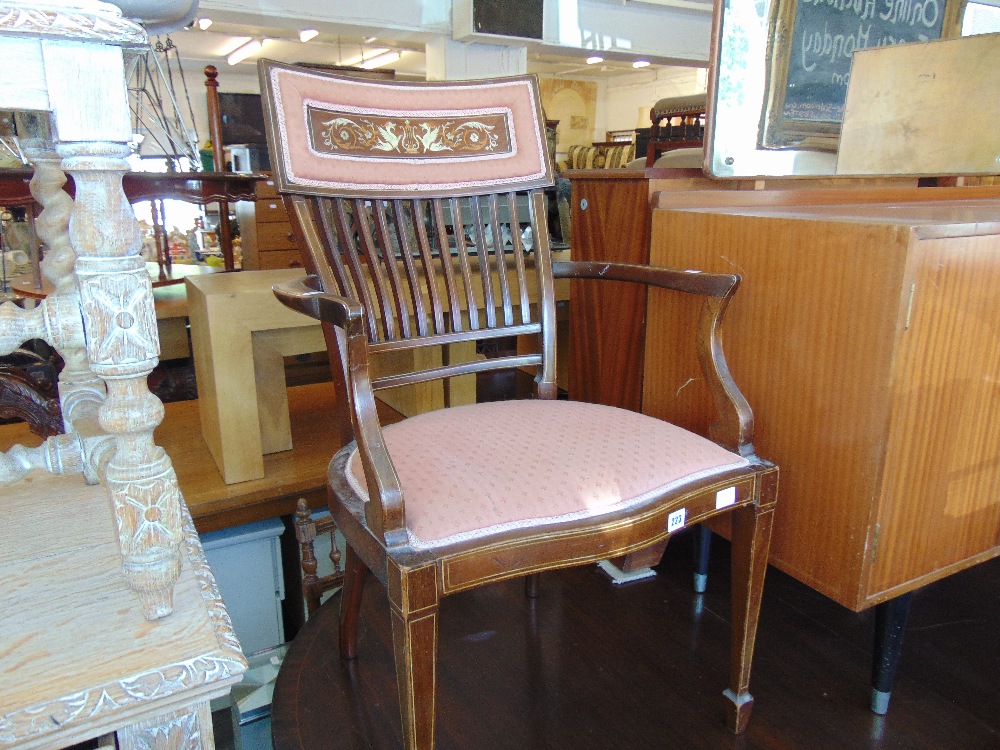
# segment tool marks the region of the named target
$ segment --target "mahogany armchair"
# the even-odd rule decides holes
[[[731,671],[726,696],[732,730],[743,731],[750,715],[749,675],[776,496],[777,468],[753,454],[751,411],[728,373],[717,330],[739,277],[627,265],[552,262],[542,189],[553,182],[536,82],[532,76],[469,82],[407,83],[353,79],[263,60],[260,71],[277,187],[285,196],[311,276],[274,289],[283,303],[322,321],[354,440],[332,458],[328,472],[330,512],[347,542],[340,634],[341,657],[354,659],[362,586],[370,573],[388,590],[405,747],[426,750],[434,746],[437,617],[441,597],[505,579],[612,558],[664,540],[674,531],[722,513],[732,517],[733,558]],[[710,440],[650,417],[615,408],[556,399],[554,278],[609,278],[644,283],[705,297],[698,330],[700,364],[712,387],[720,418]],[[378,390],[514,366],[536,373],[537,399],[441,408],[383,428],[377,417],[375,395]],[[377,373],[372,364],[380,356],[513,335],[536,341],[534,352],[436,365],[421,370]],[[527,193],[527,212],[517,195]]]

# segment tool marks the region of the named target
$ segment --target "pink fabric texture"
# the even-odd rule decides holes
[[[517,527],[604,514],[645,500],[675,485],[748,465],[748,460],[677,426],[647,416],[611,407],[575,402],[530,400],[484,403],[429,412],[384,428],[384,438],[403,490],[407,528],[414,547],[431,547]],[[368,494],[359,454],[355,451],[348,465],[348,481],[363,498]]]

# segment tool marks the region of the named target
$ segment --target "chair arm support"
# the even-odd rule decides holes
[[[732,377],[725,358],[719,333],[726,309],[736,288],[723,298],[710,298],[705,300],[698,323],[697,346],[699,361],[711,393],[719,421],[709,427],[709,438],[745,457],[755,456],[753,441],[754,422],[752,409]]]
[[[399,481],[385,446],[379,421],[370,377],[368,348],[363,307],[355,300],[327,293],[320,288],[321,282],[318,276],[312,275],[289,282],[273,285],[272,290],[281,302],[290,308],[323,322],[344,330],[346,337],[346,381],[355,438],[363,460],[370,501],[366,505],[366,520],[370,529],[389,547],[408,544],[404,523],[403,499]],[[337,336],[338,347],[344,345]]]
[[[353,300],[324,292],[320,287],[319,276],[311,275],[295,280],[273,285],[272,289],[276,297],[286,306],[322,322],[329,323],[346,330],[350,327],[349,322],[352,318],[363,319],[363,308]]]
[[[747,401],[733,379],[727,365],[719,332],[726,309],[740,282],[740,276],[635,264],[607,262],[553,261],[553,277],[560,278],[606,280],[636,283],[705,297],[697,325],[696,344],[699,361],[714,403],[719,421],[710,427],[710,437],[716,442],[744,456],[754,455],[753,438],[753,413]]]

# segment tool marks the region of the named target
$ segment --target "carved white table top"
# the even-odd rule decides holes
[[[81,477],[56,477],[36,471],[3,493],[4,532],[0,553],[0,607],[7,614],[0,619],[0,748],[60,747],[227,693],[247,668],[189,518],[185,525],[182,572],[175,589],[175,613],[152,623],[144,619],[122,578],[116,539],[108,520],[108,500],[104,487],[84,485]]]

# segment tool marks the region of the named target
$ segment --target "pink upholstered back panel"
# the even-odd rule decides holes
[[[471,194],[534,188],[553,184],[535,78],[528,76],[480,81],[421,83],[372,80],[328,74],[262,60],[260,68],[262,89],[268,114],[269,137],[279,191],[318,194],[411,197],[414,190],[444,195]]]

